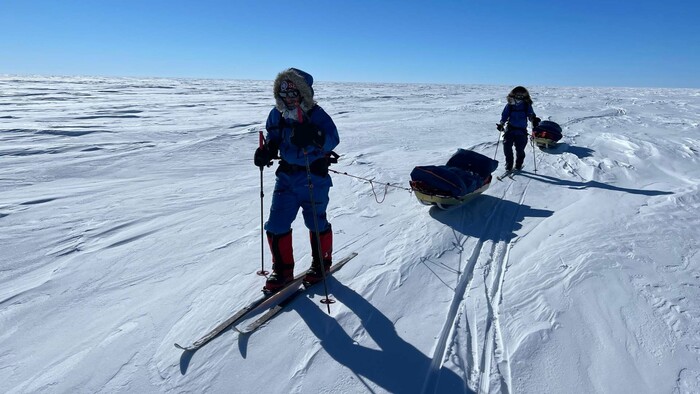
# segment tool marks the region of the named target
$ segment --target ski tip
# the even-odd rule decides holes
[[[176,343],[173,345],[177,348],[186,352],[194,352],[199,349],[199,346],[183,346],[179,344]]]

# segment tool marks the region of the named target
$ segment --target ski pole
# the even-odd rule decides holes
[[[537,170],[535,155],[535,148],[534,137],[533,135],[529,135],[532,148],[533,152],[533,155],[534,171],[536,174]]]
[[[495,153],[493,158],[495,161],[498,151],[498,149],[501,137],[501,133],[499,129],[498,133],[497,144]]]
[[[326,304],[329,315],[330,313],[330,304],[336,301],[329,299],[327,282],[326,278],[325,265],[323,261],[323,253],[318,226],[318,222],[313,194],[313,186],[310,174],[310,166],[307,152],[305,148],[303,152],[305,159],[307,179],[314,225],[314,233],[316,240],[320,269],[322,273],[322,279],[324,286],[325,298],[319,302]]]
[[[261,270],[257,272],[257,275],[262,276],[267,276],[269,272],[264,269],[264,241],[263,208],[263,200],[264,196],[263,185],[263,165],[260,168],[260,206],[261,240]],[[259,132],[259,148],[263,148],[264,140],[262,129]]]

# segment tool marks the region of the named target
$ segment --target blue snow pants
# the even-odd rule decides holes
[[[273,234],[283,234],[291,230],[291,226],[297,215],[301,206],[306,227],[311,231],[316,231],[314,223],[314,210],[312,206],[308,180],[306,171],[283,172],[278,171],[268,220],[265,224],[264,229]],[[311,173],[311,179],[315,212],[319,233],[327,230],[330,225],[326,216],[326,211],[329,201],[329,190],[332,185],[331,176],[322,177]]]

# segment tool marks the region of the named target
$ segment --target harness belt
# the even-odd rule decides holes
[[[306,171],[306,167],[304,166],[289,163],[283,160],[280,160],[279,164],[278,171],[286,173],[291,173],[303,171]]]
[[[324,157],[322,157],[312,162],[309,167],[309,170],[312,174],[324,177],[328,176],[328,169],[330,165],[338,162],[339,155],[335,152],[331,151]],[[285,173],[289,174],[293,173],[306,171],[306,166],[293,164],[281,159],[276,173]]]

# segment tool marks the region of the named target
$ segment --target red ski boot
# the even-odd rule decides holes
[[[267,237],[272,255],[272,268],[273,272],[269,276],[263,289],[266,294],[273,294],[281,289],[294,278],[294,262],[292,244],[292,230],[281,235],[277,235],[267,232]]]
[[[311,285],[323,280],[324,274],[321,270],[321,266],[320,261],[323,260],[323,267],[326,273],[329,271],[332,264],[332,239],[333,237],[330,225],[329,228],[319,234],[321,246],[322,259],[318,257],[319,249],[316,235],[314,232],[310,232],[310,237],[312,252],[312,262],[311,266],[307,271],[303,281],[305,285]]]

